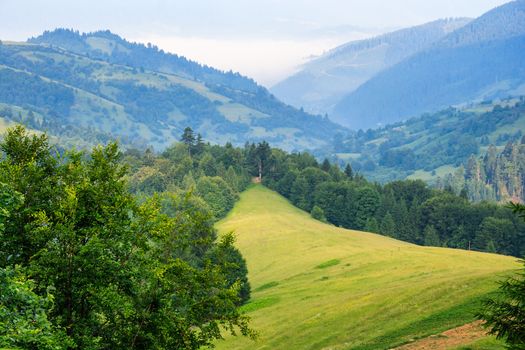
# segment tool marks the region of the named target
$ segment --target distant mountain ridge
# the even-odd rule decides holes
[[[131,140],[138,144],[151,145],[158,149],[164,148],[179,138],[184,127],[189,126],[213,143],[231,142],[240,145],[248,141],[256,142],[264,139],[287,150],[302,150],[326,143],[337,132],[345,132],[344,128],[324,118],[310,114],[282,103],[263,87],[237,73],[221,71],[160,50],[155,45],[131,43],[108,31],[81,34],[72,30],[58,29],[21,43],[6,42],[0,45],[0,106],[19,111],[22,119],[31,114],[32,127],[37,129],[52,125],[55,130],[82,128]]]
[[[345,95],[352,92],[376,74],[410,56],[427,48],[455,30],[464,26],[472,20],[466,18],[458,18],[454,19],[442,19],[421,25],[392,32],[368,39],[350,42],[340,46],[305,64],[301,71],[274,86],[271,90],[274,94],[286,102],[298,107],[304,107],[307,111],[315,113],[330,113],[339,100]]]
[[[190,79],[205,81],[209,84],[221,84],[254,92],[262,88],[252,79],[233,72],[224,72],[209,66],[203,65],[176,54],[167,52],[150,43],[146,44],[130,42],[107,30],[103,30],[89,33],[83,33],[67,29],[60,28],[52,31],[46,31],[38,37],[29,39],[28,43],[58,47],[71,52],[110,62],[110,63],[142,68],[169,74],[175,74]]]
[[[332,119],[354,129],[364,129],[377,127],[450,106],[472,101],[516,96],[525,94],[525,18],[525,0],[517,0],[494,9],[477,19],[451,33],[425,50],[414,55],[379,73],[341,100],[334,109]]]

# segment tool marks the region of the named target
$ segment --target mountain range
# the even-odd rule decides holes
[[[82,138],[92,138],[86,143],[95,143],[116,136],[126,143],[162,149],[178,139],[185,127],[190,126],[210,142],[242,144],[264,139],[287,150],[302,149],[323,145],[336,132],[345,132],[343,128],[322,117],[312,115],[282,103],[263,87],[237,73],[221,71],[160,50],[155,45],[131,43],[108,31],[83,34],[72,30],[58,29],[21,43],[4,41],[0,46],[0,116],[7,120],[24,121],[36,130],[45,130],[60,137],[70,134]]]
[[[364,129],[380,127],[426,113],[466,103],[521,95],[525,94],[525,0],[516,0],[500,6],[473,20],[464,19],[442,20],[388,34],[368,40],[350,43],[334,50],[307,65],[304,70],[274,87],[272,91],[284,100],[298,106],[305,103],[307,110],[328,113],[331,119],[353,129]],[[318,91],[329,91],[323,94]]]
[[[337,103],[346,95],[352,92],[375,75],[383,70],[396,64],[410,56],[427,48],[451,32],[469,23],[470,19],[466,18],[442,19],[418,26],[399,30],[369,39],[350,42],[335,48],[323,55],[305,64],[299,72],[272,87],[271,91],[282,100],[295,106],[302,107],[307,111],[315,113],[330,114]]]

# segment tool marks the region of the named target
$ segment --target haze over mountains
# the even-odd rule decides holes
[[[442,19],[418,26],[401,30],[364,40],[349,42],[330,51],[320,57],[305,64],[301,71],[272,87],[271,91],[282,100],[295,106],[302,107],[307,111],[314,113],[330,114],[339,100],[356,89],[379,72],[428,47],[451,32],[467,24],[471,20],[466,18]]]
[[[521,0],[506,4],[491,11],[457,31],[450,34],[431,48],[415,55],[382,72],[364,84],[354,92],[342,99],[334,109],[333,119],[355,128],[367,128],[383,125],[453,105],[471,101],[499,98],[525,93],[525,14],[525,1]]]
[[[525,1],[519,0],[503,5],[468,23],[466,19],[450,21],[440,21],[383,36],[369,41],[350,43],[309,64],[304,71],[275,87],[273,91],[284,100],[296,105],[305,104],[307,110],[327,111],[333,120],[353,129],[377,127],[450,106],[467,102],[525,94]],[[392,53],[382,56],[379,49],[375,52],[366,47],[376,42],[401,36],[405,32],[409,41],[419,37],[421,45],[407,46],[412,51],[403,57]],[[367,65],[354,66],[360,62],[358,54],[364,55],[364,62],[378,62],[374,69]],[[317,85],[330,90],[332,95],[318,94]],[[340,97],[344,86],[350,88],[347,95]],[[338,54],[349,52],[338,61]],[[347,64],[354,69],[343,69]],[[360,45],[366,48],[357,51]],[[433,27],[442,31],[431,31]],[[397,46],[403,41],[396,41]],[[355,56],[351,55],[353,47]],[[299,84],[302,90],[296,88]],[[423,41],[426,34],[428,39]]]

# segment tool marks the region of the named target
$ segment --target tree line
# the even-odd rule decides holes
[[[211,205],[220,202],[215,212],[216,217],[223,217],[233,206],[239,192],[246,188],[252,178],[260,178],[265,185],[286,197],[296,206],[311,213],[315,218],[342,227],[378,233],[416,244],[493,252],[521,257],[525,251],[525,224],[513,215],[510,209],[493,201],[468,201],[471,196],[468,188],[457,191],[449,186],[439,189],[431,188],[422,181],[405,180],[392,182],[382,185],[368,181],[348,165],[343,169],[327,160],[320,162],[309,153],[289,153],[272,147],[266,142],[246,144],[242,147],[208,145],[188,128],[182,143],[173,145],[160,155],[152,156],[153,152],[146,152],[142,156],[128,157],[133,169],[130,181],[133,191],[163,191],[168,188],[179,187],[187,190],[191,188]],[[209,181],[215,181],[218,188],[210,192]]]
[[[367,181],[363,176],[354,173],[350,165],[343,170],[325,159],[321,164],[312,156],[307,153],[287,154],[281,150],[273,149],[266,165],[263,180],[264,184],[280,193],[301,209],[312,213],[315,217],[341,227],[378,233],[405,241],[422,245],[467,249],[521,256],[525,253],[525,224],[514,216],[509,208],[493,202],[484,201],[476,203],[469,202],[466,190],[458,194],[448,188],[442,190],[429,188],[427,184],[419,180],[394,181],[383,185]]]

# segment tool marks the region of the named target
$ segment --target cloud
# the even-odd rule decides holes
[[[179,54],[196,61],[227,71],[232,70],[253,78],[262,85],[271,86],[297,70],[298,66],[303,63],[312,55],[318,55],[344,42],[344,39],[293,40],[257,39],[252,40],[244,39],[220,39],[201,37],[168,36],[151,35],[132,38],[133,41],[144,42],[150,42],[167,51]]]

